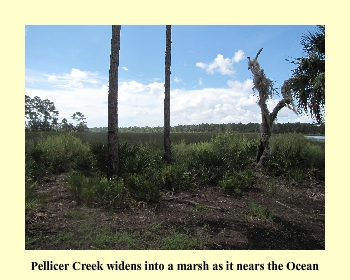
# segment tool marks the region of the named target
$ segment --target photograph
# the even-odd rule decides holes
[[[325,234],[325,25],[269,24],[247,24],[99,25],[47,25],[26,24],[24,37],[25,67],[25,199],[24,224],[25,250],[308,250],[326,250]],[[252,263],[237,265],[228,261],[216,264],[216,270],[266,270],[275,264]],[[150,262],[129,264],[119,261],[111,264],[111,269],[150,270],[163,270],[167,265]],[[56,264],[48,259],[31,261],[32,270],[67,270],[67,263]],[[292,259],[283,265],[287,270],[320,270],[317,262],[302,263]],[[200,262],[178,264],[176,270],[206,270],[215,268],[204,259]],[[92,268],[81,263],[73,263],[77,270]],[[98,270],[101,265],[95,263],[94,268]]]

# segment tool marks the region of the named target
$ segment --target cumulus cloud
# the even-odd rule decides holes
[[[242,83],[238,81],[234,83],[235,87],[225,88],[206,88],[195,90],[184,90],[176,89],[171,92],[171,119],[173,125],[179,124],[210,123],[245,122],[256,121],[259,119],[259,109],[254,98],[251,88],[245,86],[251,82],[248,80]]]
[[[210,63],[206,63],[200,62],[196,63],[196,66],[200,68],[205,69],[208,74],[214,74],[214,72],[218,72],[223,75],[229,75],[234,73],[233,69],[232,68],[232,60],[229,58],[224,58],[222,54],[218,54],[216,58]]]
[[[184,124],[243,122],[241,123],[257,122],[261,121],[260,107],[256,104],[257,97],[252,90],[253,84],[251,78],[244,81],[229,80],[226,87],[221,88],[179,89],[171,89],[171,125]],[[39,96],[43,99],[48,99],[54,102],[59,113],[59,118],[69,118],[74,112],[79,111],[86,116],[89,127],[100,126],[107,126],[108,116],[108,77],[103,77],[98,74],[72,68],[69,74],[46,74],[33,71],[26,72],[26,94],[32,97]],[[135,80],[119,82],[119,103],[118,113],[120,126],[163,126],[164,83],[154,81],[147,83],[142,83]],[[292,122],[296,117],[292,112],[285,108],[280,111],[278,122]],[[271,111],[279,99],[272,99],[268,105]],[[203,82],[201,78],[199,84]],[[81,82],[81,86],[76,85]]]
[[[205,70],[209,74],[214,74],[215,72],[219,73],[223,75],[230,75],[234,74],[233,63],[237,63],[243,59],[244,57],[244,53],[241,49],[234,54],[233,58],[224,58],[223,54],[218,54],[216,58],[210,63],[199,62],[197,64],[196,62],[196,66]]]
[[[123,70],[128,71],[128,68],[126,67],[122,67]]]
[[[242,60],[244,59],[244,52],[242,50],[238,50],[234,55],[233,60],[233,62],[237,63]]]
[[[72,68],[71,73],[67,75],[71,78],[76,79],[84,79],[88,74],[88,72],[81,71],[78,69]]]

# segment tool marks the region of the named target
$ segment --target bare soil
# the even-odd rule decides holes
[[[298,183],[292,183],[280,178],[271,178],[256,170],[257,181],[253,188],[238,197],[227,194],[217,187],[201,187],[193,192],[163,192],[159,203],[149,204],[142,201],[128,201],[124,206],[117,209],[80,205],[76,203],[68,192],[62,180],[68,174],[51,175],[45,178],[38,185],[37,193],[43,198],[40,206],[26,213],[25,221],[26,249],[56,250],[79,249],[85,250],[98,249],[147,249],[151,250],[160,249],[234,250],[268,249],[279,250],[293,249],[320,250],[325,249],[325,189],[324,182],[309,180]],[[252,204],[266,210],[264,215],[260,215],[252,210]]]

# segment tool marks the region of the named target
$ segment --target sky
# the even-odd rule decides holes
[[[254,58],[260,48],[263,48],[258,60],[267,77],[273,80],[278,92],[284,81],[290,77],[295,66],[285,59],[302,57],[303,51],[300,42],[302,35],[315,30],[315,26],[301,25],[227,25],[172,25],[171,66],[171,126],[207,123],[261,123],[260,109],[257,103],[257,92],[253,91],[252,73],[248,69],[248,57]],[[82,112],[86,118],[88,127],[108,127],[108,90],[111,42],[111,26],[28,25],[25,28],[25,94],[31,97],[38,96],[42,99],[48,99],[54,103],[59,113],[59,121],[66,117],[70,122],[73,113]],[[119,127],[140,126],[163,126],[165,46],[165,33],[166,29],[164,25],[121,25],[119,72],[119,102],[118,107]],[[279,112],[277,119],[278,123],[297,122],[313,122],[308,116],[298,116],[286,107]],[[268,103],[270,112],[282,97],[275,95]]]

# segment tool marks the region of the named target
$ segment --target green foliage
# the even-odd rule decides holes
[[[118,151],[119,153],[119,174],[123,176],[130,173],[134,173],[138,174],[144,172],[149,169],[156,168],[160,167],[162,164],[161,151],[153,147],[137,144],[130,145],[126,142],[122,143],[119,143]],[[95,142],[90,145],[91,154],[93,154],[94,162],[96,169],[103,173],[103,174],[107,174],[108,168],[108,144],[100,142]]]
[[[160,152],[153,148],[138,144],[128,145],[126,141],[124,144],[119,144],[119,165],[120,163],[119,169],[120,173],[139,173],[147,169],[159,167],[161,160],[161,156]]]
[[[26,119],[25,125],[26,129],[33,131],[50,131],[55,129],[57,125],[58,116],[58,112],[55,107],[54,103],[47,99],[41,101],[40,97],[36,96],[33,99],[26,95],[25,98],[25,115]]]
[[[119,203],[127,197],[148,202],[155,202],[159,201],[161,189],[165,189],[177,191],[186,190],[192,190],[202,185],[218,185],[230,194],[239,195],[254,185],[256,179],[252,171],[248,167],[256,153],[257,138],[248,140],[245,136],[230,132],[225,132],[207,142],[192,143],[187,144],[183,141],[173,146],[173,161],[171,165],[165,164],[162,157],[163,151],[152,146],[137,144],[130,145],[126,143],[119,144],[120,164],[118,178],[109,181],[104,177],[107,173],[108,159],[108,143],[85,143],[73,133],[49,135],[38,140],[36,145],[33,140],[26,141],[25,152],[26,183],[32,183],[38,180],[46,173],[56,173],[73,170],[79,173],[69,175],[69,189],[77,201],[81,203],[91,204],[95,203],[102,204],[110,203],[114,205]],[[324,167],[325,163],[324,146],[313,142],[301,135],[295,134],[275,135],[271,138],[272,151],[271,157],[266,167],[265,171],[272,175],[285,176],[294,180],[301,180],[310,175],[324,180]]]
[[[183,142],[173,147],[173,163],[182,163],[192,175],[202,179],[204,183],[216,184],[227,172],[232,172],[235,170],[242,170],[248,165],[255,154],[256,150],[256,140],[249,140],[243,136],[231,132],[227,132],[223,134],[219,134],[209,142],[203,142],[195,144],[191,144],[187,145]]]
[[[298,102],[298,109],[301,114],[302,112],[309,113],[318,123],[322,123],[325,121],[324,117],[325,95],[325,26],[317,26],[317,30],[312,33],[304,34],[301,39],[301,43],[306,56],[301,58],[297,58],[291,62],[298,67],[293,72],[292,78],[290,79],[293,96]]]
[[[108,145],[107,143],[99,142],[92,142],[94,143],[90,144],[90,149],[92,156],[94,160],[95,169],[103,174],[107,175],[108,171],[109,162],[108,153]]]
[[[64,133],[53,136],[50,136],[42,140],[39,140],[34,151],[37,151],[40,155],[39,159],[45,166],[50,173],[58,173],[68,171],[73,168],[80,170],[88,171],[92,166],[92,160],[90,156],[90,148],[88,144],[84,144],[81,140],[70,133]]]
[[[118,178],[108,179],[104,177],[87,177],[82,174],[77,173],[73,173],[68,176],[66,182],[68,191],[72,194],[73,198],[76,200],[78,204],[83,203],[87,205],[94,203],[101,205],[114,206],[118,206],[123,200],[125,193],[125,189],[124,182],[122,178]]]
[[[178,162],[177,162],[170,165],[166,165],[162,168],[161,175],[162,181],[166,189],[171,189],[175,191],[184,190],[191,190],[195,187],[194,183],[191,179],[191,173],[187,171],[186,166]]]
[[[248,169],[241,171],[234,171],[233,174],[229,174],[225,175],[223,179],[219,182],[219,186],[223,188],[229,193],[235,195],[241,195],[243,191],[251,187],[252,187],[255,182],[256,179],[254,174],[252,170]]]
[[[73,114],[71,118],[75,121],[78,122],[74,128],[73,126],[73,131],[81,132],[85,132],[89,130],[88,129],[86,121],[85,121],[86,119],[82,113],[81,112],[77,112]]]
[[[129,174],[126,180],[126,185],[130,196],[135,199],[147,202],[158,202],[160,197],[160,192],[161,184],[160,177],[157,170],[150,170],[149,174]]]
[[[266,167],[268,172],[278,176],[282,175],[291,177],[296,179],[301,180],[310,175],[315,175],[320,179],[324,179],[325,165],[325,153],[321,146],[313,143],[314,142],[308,140],[302,135],[294,133],[292,134],[278,135],[271,138],[272,153],[269,161]]]
[[[223,161],[223,164],[229,168],[227,169],[243,170],[250,161],[251,157],[255,155],[256,151],[257,141],[255,140],[248,140],[245,136],[235,133],[227,132],[223,134],[219,134],[213,141],[213,147],[215,152],[218,153]]]
[[[273,212],[261,206],[254,204],[256,203],[251,203],[250,206],[249,215],[258,219],[270,220],[273,218],[274,214]]]
[[[41,149],[37,148],[32,140],[29,140],[25,142],[25,174],[26,182],[34,182],[38,180],[43,177],[46,172],[46,168],[45,165],[42,160],[44,153]]]
[[[52,131],[72,132],[73,131],[83,132],[88,131],[84,115],[80,112],[77,112],[72,115],[72,119],[78,122],[75,126],[71,123],[68,123],[67,119],[62,119],[61,123],[58,123],[58,117],[59,113],[56,109],[54,103],[47,99],[43,100],[42,101],[40,97],[36,96],[32,98],[26,95],[25,98],[25,130],[34,132],[43,131],[47,132]]]

